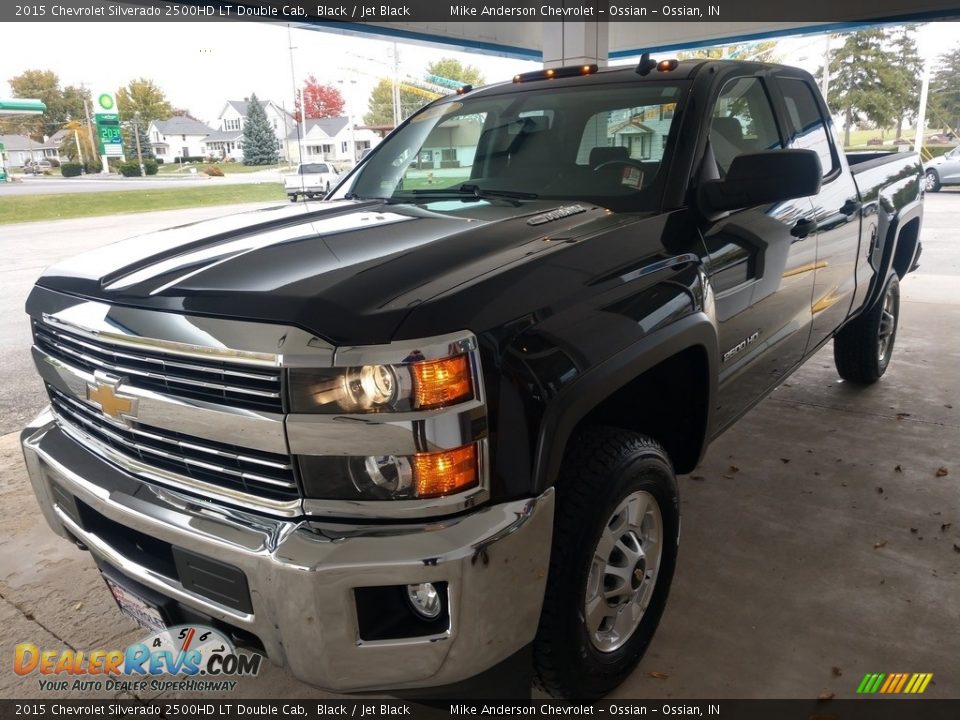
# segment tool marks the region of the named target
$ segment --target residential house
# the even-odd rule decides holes
[[[364,150],[376,146],[381,140],[380,135],[373,129],[363,126],[351,127],[348,117],[332,117],[334,118],[307,119],[300,135],[295,125],[286,138],[287,154],[291,162],[311,162],[322,161],[338,163],[353,164],[360,156]],[[303,149],[303,160],[299,159],[301,145]]]
[[[3,158],[6,167],[23,167],[28,161],[51,160],[60,161],[58,145],[48,138],[41,142],[36,141],[28,136],[11,134],[0,134],[0,144],[4,145]]]
[[[185,158],[202,158],[206,156],[205,142],[207,137],[213,133],[213,129],[201,122],[192,118],[183,116],[175,116],[165,120],[156,120],[150,123],[147,131],[148,139],[154,155],[158,160],[167,163],[183,162]]]
[[[246,122],[249,100],[227,102],[215,122],[216,127],[204,141],[204,155],[236,161],[242,160],[243,129]],[[266,116],[278,140],[278,151],[283,154],[284,146],[283,139],[295,123],[292,115],[270,100],[261,100]]]

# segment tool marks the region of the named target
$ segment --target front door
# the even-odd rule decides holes
[[[717,319],[720,349],[720,374],[715,413],[715,431],[720,432],[775,385],[802,359],[809,332],[816,252],[816,238],[811,199],[801,199],[743,209],[729,214],[706,227],[703,234],[706,253],[705,263],[716,297]],[[710,150],[720,176],[726,173],[734,157],[740,154],[783,148],[783,138],[779,130],[764,81],[756,76],[731,79],[723,85],[710,120]]]

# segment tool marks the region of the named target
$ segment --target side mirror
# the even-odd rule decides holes
[[[699,188],[699,201],[703,209],[712,212],[719,212],[765,204],[769,204],[818,194],[822,179],[822,170],[818,154],[811,150],[792,149],[768,151],[740,155],[734,158],[724,179],[704,181]]]

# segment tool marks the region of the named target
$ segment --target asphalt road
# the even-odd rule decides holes
[[[32,284],[44,267],[89,249],[125,238],[166,227],[270,205],[262,204],[169,211],[112,217],[65,220],[0,226],[0,252],[6,260],[0,274],[0,363],[4,369],[3,381],[0,385],[0,435],[19,429],[45,404],[45,396],[32,366],[29,350],[31,341],[27,318],[23,311],[24,302]],[[930,276],[924,287],[941,287],[945,292],[954,287],[960,277],[960,245],[956,221],[960,208],[960,188],[927,195],[922,237],[924,249],[918,274]]]
[[[199,174],[165,175],[146,178],[127,178],[117,175],[66,178],[55,176],[25,176],[12,183],[0,183],[0,198],[16,196],[68,193],[79,193],[166,189],[193,187],[213,187],[230,184],[282,183],[282,174],[275,170],[267,170],[248,173],[236,173],[214,178]]]

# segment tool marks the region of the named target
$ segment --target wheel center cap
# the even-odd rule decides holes
[[[631,585],[634,590],[638,589],[644,580],[646,572],[646,565],[645,558],[641,558],[637,562],[631,574]]]

